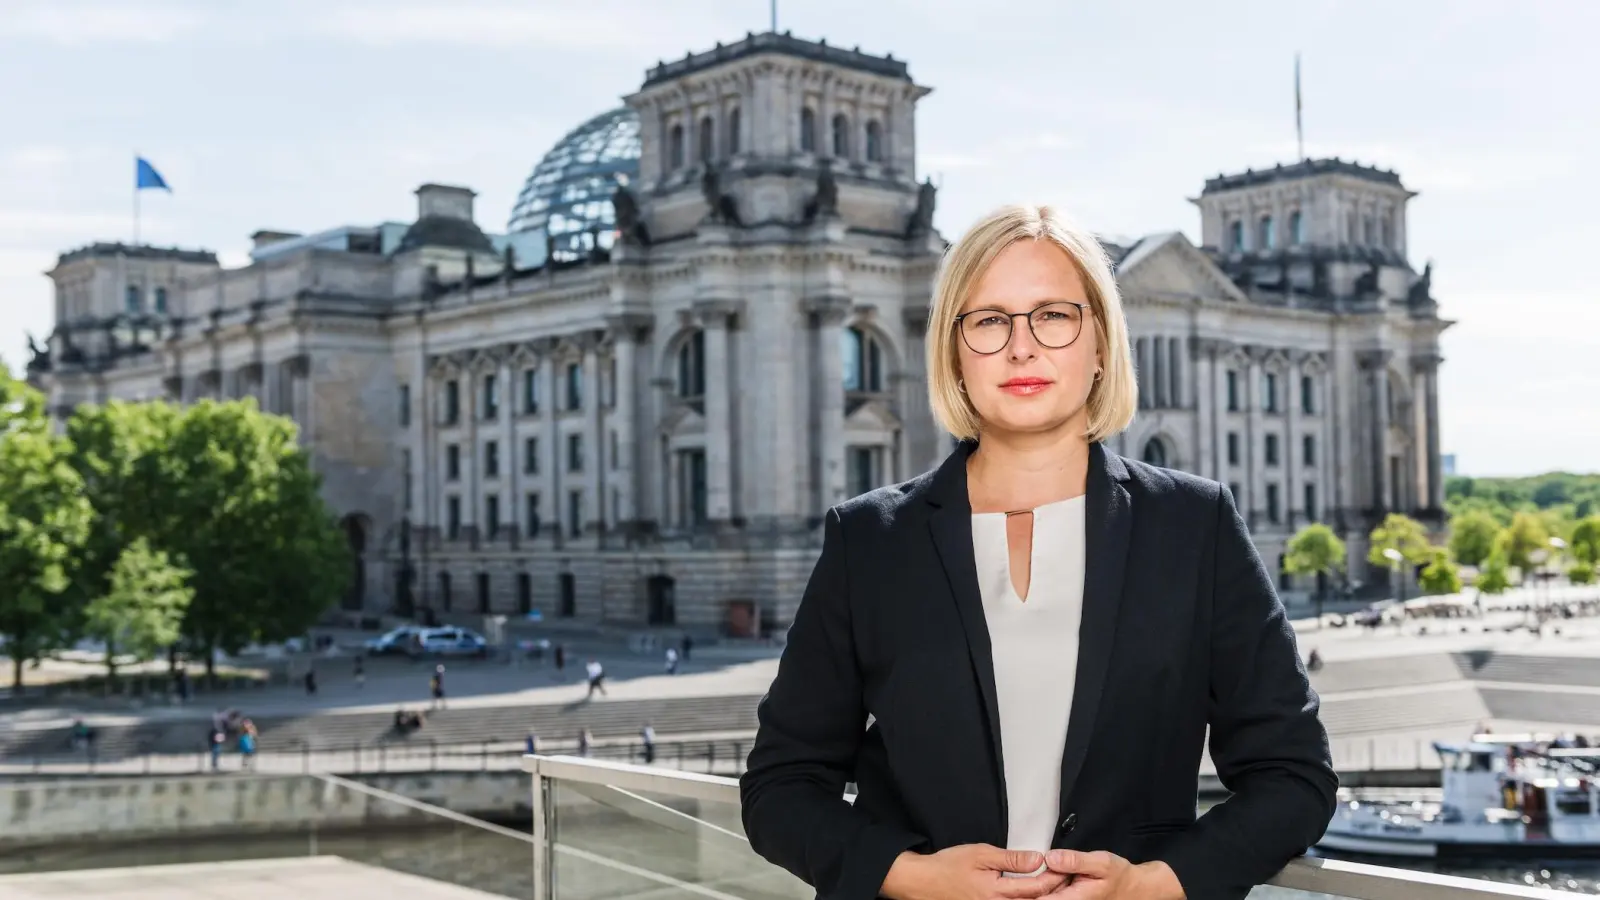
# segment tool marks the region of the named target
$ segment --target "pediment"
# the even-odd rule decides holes
[[[887,402],[877,399],[866,399],[859,402],[849,409],[845,418],[845,428],[863,430],[898,430],[901,426],[900,421],[890,408]]]
[[[1145,237],[1120,262],[1117,274],[1118,285],[1124,296],[1174,297],[1216,299],[1244,302],[1246,298],[1220,268],[1179,231]]]
[[[667,412],[662,421],[662,428],[664,432],[671,435],[704,434],[706,430],[705,418],[699,409],[688,403],[677,403]]]

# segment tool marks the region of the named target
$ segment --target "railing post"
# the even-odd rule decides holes
[[[544,777],[536,761],[532,773],[532,789],[531,806],[533,838],[533,900],[553,900],[553,879],[554,803],[549,780]]]

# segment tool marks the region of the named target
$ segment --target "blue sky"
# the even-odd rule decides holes
[[[1409,207],[1413,264],[1432,259],[1443,315],[1459,323],[1446,334],[1442,373],[1443,447],[1469,475],[1600,469],[1600,295],[1593,276],[1600,203],[1600,55],[1593,50],[1600,3],[1468,0],[1084,3],[1077,0],[789,0],[780,4],[780,29],[909,60],[913,77],[935,89],[919,108],[920,167],[942,182],[936,225],[951,237],[992,204],[1020,198],[1063,204],[1100,232],[1129,235],[1179,228],[1199,238],[1192,198],[1209,175],[1294,159],[1293,53],[1302,52],[1307,151],[1394,167],[1420,196]],[[0,0],[0,357],[20,366],[27,332],[43,336],[52,324],[48,269],[61,249],[131,236],[133,153],[152,159],[175,192],[144,194],[143,238],[154,243],[215,249],[227,263],[243,261],[250,233],[263,227],[302,231],[413,216],[413,188],[429,180],[476,188],[479,222],[500,231],[529,168],[569,128],[636,87],[649,64],[767,27],[767,0],[393,0],[251,0]]]

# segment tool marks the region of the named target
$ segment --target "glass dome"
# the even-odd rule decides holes
[[[602,113],[567,133],[538,163],[521,190],[508,223],[509,233],[544,231],[554,238],[554,250],[578,255],[591,248],[590,230],[600,229],[600,246],[609,247],[614,237],[615,221],[611,198],[616,187],[637,180],[641,153],[638,118],[632,110],[625,107]]]

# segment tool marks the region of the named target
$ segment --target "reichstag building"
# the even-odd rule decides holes
[[[916,171],[916,106],[930,90],[912,80],[906,61],[767,32],[653,67],[622,105],[576,127],[534,167],[502,233],[481,229],[469,187],[426,184],[416,189],[416,221],[338,227],[311,235],[258,231],[248,265],[224,269],[210,251],[99,243],[63,253],[53,271],[56,327],[27,367],[58,413],[105,399],[250,398],[297,421],[359,560],[348,609],[403,614],[539,613],[597,623],[680,626],[742,634],[788,625],[819,547],[822,512],[842,499],[932,468],[952,446],[928,410],[923,352],[931,287],[946,239],[933,227],[937,190]],[[1142,405],[1135,423],[1112,443],[1122,454],[1230,482],[1270,568],[1297,527],[1327,521],[1349,541],[1353,578],[1367,580],[1365,533],[1389,510],[1438,522],[1442,500],[1437,382],[1439,319],[1427,271],[1415,272],[1406,257],[1408,192],[1396,173],[1332,158],[1209,178],[1198,195],[1200,245],[1176,230],[1110,246],[1133,331]],[[1314,584],[1282,578],[1286,599],[1303,598]]]

